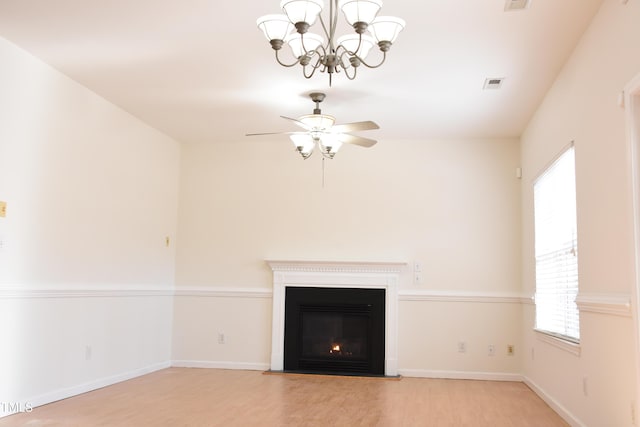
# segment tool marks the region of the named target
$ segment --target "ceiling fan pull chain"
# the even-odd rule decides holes
[[[325,157],[322,157],[322,187],[324,190],[325,186]]]

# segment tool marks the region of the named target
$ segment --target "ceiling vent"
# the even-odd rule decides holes
[[[491,89],[497,89],[501,88],[504,78],[488,78],[485,80],[484,87],[482,87],[486,90]]]
[[[505,0],[505,6],[504,10],[506,11],[510,11],[523,10],[529,7],[530,3],[530,0]]]

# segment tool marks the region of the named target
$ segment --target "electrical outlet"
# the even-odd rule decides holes
[[[488,355],[491,356],[495,356],[495,345],[491,344],[488,347]]]
[[[0,201],[0,217],[6,217],[7,205],[8,204],[4,201]]]
[[[636,415],[635,406],[635,402],[632,401],[630,406],[631,414],[631,421],[632,425],[636,425]]]
[[[514,355],[514,345],[511,345],[511,344],[507,346],[507,355],[512,356]]]
[[[466,342],[464,341],[459,341],[458,344],[458,352],[461,353],[466,353],[467,348],[466,346]]]
[[[226,338],[224,333],[220,332],[218,334],[218,344],[225,344],[226,342]]]
[[[90,345],[86,345],[85,348],[85,360],[91,360],[92,356],[92,348]]]

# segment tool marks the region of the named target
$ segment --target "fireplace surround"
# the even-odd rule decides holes
[[[397,291],[400,272],[407,263],[393,262],[336,262],[314,261],[286,261],[268,260],[267,262],[273,272],[272,347],[270,367],[272,371],[284,371],[285,347],[285,317],[287,288],[350,289],[377,289],[384,290],[384,376],[398,376],[397,351],[397,310],[398,304]]]

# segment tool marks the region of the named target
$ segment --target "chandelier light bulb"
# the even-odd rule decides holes
[[[321,0],[282,0],[280,6],[283,10],[290,21],[295,24],[303,22],[310,26],[314,24],[318,16],[324,7],[324,2]]]
[[[347,51],[349,53],[354,54],[361,58],[361,59],[365,59],[371,49],[375,45],[375,41],[371,36],[363,35],[351,34],[343,36],[338,39],[338,44],[343,46]]]
[[[375,18],[382,6],[382,1],[378,0],[340,0],[339,7],[343,12],[346,20],[352,26],[357,23],[363,23],[370,24]]]
[[[294,32],[287,37],[286,41],[289,45],[295,58],[299,58],[304,55],[312,56],[315,52],[315,49],[322,45],[324,41],[321,36],[313,33],[305,33],[304,35]]]
[[[268,41],[276,40],[280,40],[284,41],[294,28],[293,24],[289,20],[286,15],[281,14],[277,15],[272,14],[263,16],[257,19],[257,25],[263,32]]]
[[[378,43],[385,42],[394,43],[400,33],[406,25],[404,20],[400,18],[389,16],[380,16],[375,19],[368,28],[374,38]]]

